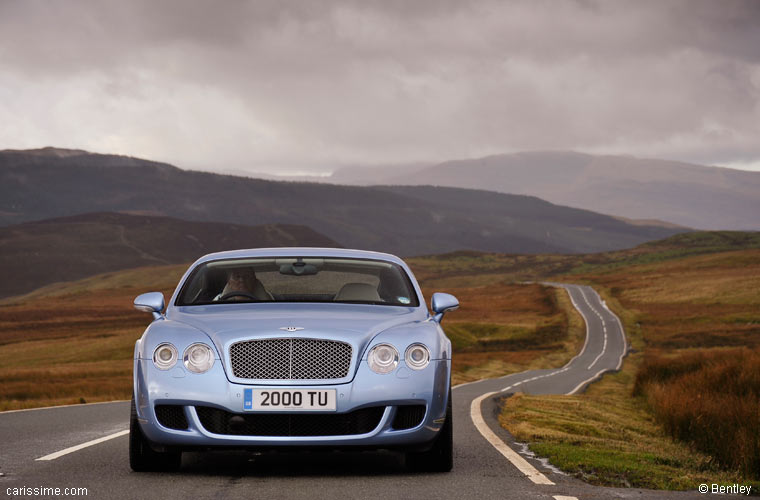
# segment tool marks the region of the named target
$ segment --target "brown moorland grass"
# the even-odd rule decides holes
[[[681,233],[665,239],[651,242],[630,249],[585,255],[561,255],[541,254],[535,255],[501,254],[465,251],[407,259],[421,284],[433,287],[475,286],[507,281],[513,282],[534,281],[556,276],[568,276],[570,282],[575,282],[578,276],[590,273],[597,275],[631,267],[670,261],[676,262],[689,257],[760,248],[760,232],[722,231]]]
[[[163,291],[167,298],[184,270],[184,266],[153,267],[102,275],[77,282],[53,285],[24,296],[8,298],[0,302],[0,359],[4,360],[0,368],[0,410],[124,399],[128,399],[131,389],[132,360],[135,343],[149,322],[149,316],[134,310],[132,304],[134,297],[147,289]]]
[[[669,434],[676,438],[693,444],[697,449],[713,456],[720,466],[741,471],[747,477],[760,478],[760,351],[741,348],[691,352],[676,356],[659,355],[649,352],[637,375],[634,387],[634,395],[644,395]]]
[[[697,347],[744,346],[757,346],[760,341],[760,250],[752,249],[689,257],[681,259],[627,267],[595,274],[589,273],[564,278],[588,283],[608,291],[611,296],[615,297],[623,308],[635,314],[637,323],[642,329],[647,348],[692,349]]]

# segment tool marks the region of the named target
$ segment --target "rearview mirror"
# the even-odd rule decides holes
[[[157,292],[148,292],[150,293],[145,293],[138,296],[134,299],[134,307],[138,310],[152,313],[155,320],[163,317],[161,313],[165,305],[163,293]]]
[[[433,294],[431,301],[431,307],[435,315],[433,319],[437,322],[440,323],[445,313],[451,311],[458,309],[459,305],[458,299],[454,295],[438,292]]]
[[[285,264],[281,265],[279,270],[280,274],[300,276],[305,275],[316,275],[318,271],[317,267],[311,264],[307,264],[302,262],[297,262],[290,264]]]

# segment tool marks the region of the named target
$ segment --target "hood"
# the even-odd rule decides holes
[[[352,344],[354,361],[363,354],[370,341],[380,332],[402,325],[427,320],[428,314],[424,307],[409,307],[324,303],[280,303],[268,304],[256,303],[252,304],[217,304],[205,306],[174,307],[167,311],[167,319],[187,324],[207,334],[216,347],[229,378],[232,372],[228,368],[228,349],[231,344],[243,340],[274,338],[309,338],[335,340]],[[283,330],[289,327],[296,327],[296,331]]]

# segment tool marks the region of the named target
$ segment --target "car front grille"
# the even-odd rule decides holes
[[[266,436],[296,436],[300,437],[317,436],[336,436],[365,434],[370,432],[378,426],[385,410],[383,406],[365,408],[342,414],[269,414],[265,413],[247,414],[231,413],[214,407],[195,406],[196,411],[203,427],[211,433],[227,435]]]
[[[164,427],[171,429],[182,430],[188,429],[188,422],[184,411],[184,407],[180,405],[155,405],[155,411],[158,422]]]
[[[280,338],[276,339],[251,340],[234,343],[230,348],[230,358],[233,375],[238,378],[264,380],[309,380],[340,379],[348,376],[352,355],[352,347],[348,343],[336,341],[300,338]]]

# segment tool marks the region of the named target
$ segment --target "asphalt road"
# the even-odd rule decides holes
[[[580,391],[604,372],[619,369],[627,348],[621,324],[590,287],[558,284],[565,287],[587,323],[587,338],[582,352],[563,368],[530,371],[458,386],[453,390],[454,414],[455,463],[453,472],[442,474],[416,474],[405,471],[403,455],[391,452],[318,452],[255,454],[244,452],[184,453],[181,472],[168,474],[131,472],[127,461],[128,437],[123,434],[48,460],[38,460],[66,449],[124,431],[128,427],[129,401],[0,413],[0,496],[13,497],[14,488],[61,488],[87,488],[88,498],[194,498],[328,499],[339,498],[425,498],[531,499],[704,498],[696,492],[680,493],[594,487],[553,470],[539,461],[514,452],[522,450],[498,424],[496,398],[518,391],[537,394],[566,394]],[[36,495],[33,489],[24,491],[18,498],[50,498],[55,495]]]

